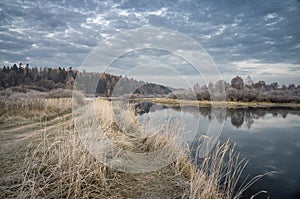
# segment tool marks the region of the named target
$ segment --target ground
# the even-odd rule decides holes
[[[227,173],[238,173],[242,171],[236,163],[240,163],[233,158],[229,164],[222,160],[229,151],[229,143],[217,146],[211,157],[207,157],[197,169],[188,158],[188,153],[176,159],[173,163],[153,172],[136,174],[123,172],[106,167],[95,159],[82,145],[74,127],[71,98],[35,99],[30,94],[28,98],[19,98],[15,101],[11,100],[1,101],[3,107],[0,118],[0,144],[1,148],[0,155],[0,198],[62,198],[146,198],[240,198],[241,192],[236,192],[232,184],[222,185],[221,181],[228,180],[232,183],[237,182]],[[150,151],[158,149],[166,144],[169,138],[132,139],[127,137],[121,129],[117,128],[109,113],[109,102],[102,99],[89,101],[87,105],[94,103],[99,107],[104,107],[105,111],[100,110],[99,120],[111,137],[120,136],[115,141],[133,151]],[[228,172],[235,168],[237,172]],[[226,165],[233,165],[229,169]]]

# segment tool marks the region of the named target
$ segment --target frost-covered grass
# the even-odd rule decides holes
[[[83,145],[77,130],[74,126],[74,120],[68,117],[56,120],[40,121],[46,125],[34,129],[29,125],[24,128],[26,133],[37,132],[35,137],[30,138],[27,142],[20,143],[16,146],[3,150],[6,154],[0,154],[3,166],[9,159],[11,163],[3,168],[6,172],[1,178],[1,197],[22,198],[198,198],[239,198],[244,190],[253,182],[251,181],[242,188],[237,187],[237,183],[244,168],[247,164],[247,160],[241,160],[234,150],[234,146],[230,146],[229,142],[217,145],[210,155],[202,159],[197,163],[191,161],[191,154],[188,150],[181,154],[175,154],[179,151],[172,135],[182,126],[176,121],[168,120],[166,124],[160,127],[162,131],[167,131],[167,134],[156,134],[151,132],[149,137],[138,137],[137,119],[129,106],[128,111],[113,110],[110,101],[96,99],[81,107],[87,111],[76,122],[94,130],[99,125],[105,131],[105,135],[116,145],[121,149],[141,153],[158,151],[167,146],[177,158],[164,167],[150,172],[142,173],[130,173],[113,169],[96,160]],[[10,94],[5,97],[17,100],[10,103],[17,105],[22,99],[26,105],[21,105],[17,108],[29,112],[37,110],[40,115],[72,109],[70,99],[47,99],[40,104],[30,102],[30,96],[17,97],[21,95]],[[18,128],[12,128],[10,133],[16,133]],[[6,111],[10,111],[14,106],[10,104]],[[152,123],[146,130],[151,131]],[[34,96],[40,96],[36,92]],[[62,105],[58,101],[62,100]],[[20,120],[26,118],[22,116]],[[27,95],[33,96],[33,93]]]

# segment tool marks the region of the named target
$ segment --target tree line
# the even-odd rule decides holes
[[[38,68],[36,67],[31,68],[28,64],[24,65],[21,62],[19,65],[15,64],[12,66],[5,66],[0,69],[0,90],[12,87],[20,87],[42,91],[49,91],[55,89],[73,89],[75,78],[79,77],[76,81],[76,88],[86,94],[109,97],[113,95],[113,91],[117,96],[134,93],[136,95],[165,94],[170,92],[167,87],[142,81],[138,81],[131,78],[113,75],[106,73],[90,72],[74,70],[70,66],[66,69],[62,67],[53,68],[45,67]]]
[[[227,101],[232,101],[255,102],[270,102],[279,103],[296,102],[300,102],[300,85],[291,84],[287,85],[284,84],[280,86],[277,82],[275,82],[268,84],[262,80],[254,82],[249,75],[244,81],[242,77],[237,76],[232,79],[230,83],[223,80],[220,80],[215,83],[209,83],[206,87],[206,85],[201,86],[197,83],[195,84],[193,89],[196,94],[198,100],[210,100],[213,96],[215,100],[221,99],[220,95],[225,93]]]
[[[86,94],[110,97],[114,93],[119,96],[126,94],[133,94],[137,96],[142,95],[151,97],[157,97],[166,96],[172,98],[202,100],[225,100],[229,101],[258,102],[276,102],[280,103],[293,102],[300,102],[300,85],[297,86],[293,84],[279,86],[277,82],[268,84],[264,81],[253,82],[249,75],[245,80],[239,76],[234,77],[230,83],[223,80],[220,80],[214,83],[210,82],[207,86],[196,83],[192,89],[173,89],[160,85],[136,80],[129,78],[106,73],[90,72],[74,70],[70,66],[66,69],[62,67],[53,68],[43,67],[44,68],[30,67],[28,64],[24,65],[21,63],[18,65],[0,67],[0,91],[7,88],[19,86],[42,91],[47,91],[59,88],[66,89],[73,89],[75,78],[78,77],[80,81],[76,81],[76,88],[78,88]],[[223,99],[225,95],[227,99]]]
[[[23,86],[27,88],[32,89],[43,91],[46,91],[59,88],[63,88],[72,89],[74,81],[77,71],[73,71],[71,66],[67,69],[60,67],[54,68],[42,67],[38,69],[37,67],[30,68],[28,64],[24,65],[21,62],[19,65],[15,64],[12,66],[5,66],[0,69],[0,90],[2,90],[10,87]]]

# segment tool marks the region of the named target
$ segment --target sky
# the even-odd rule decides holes
[[[78,68],[86,59],[92,50],[98,45],[106,42],[122,33],[139,28],[153,27],[166,29],[183,34],[199,43],[207,53],[224,79],[228,81],[237,74],[243,77],[250,75],[255,82],[263,78],[266,82],[293,83],[300,84],[300,0],[294,0],[188,0],[125,0],[119,1],[105,0],[101,1],[95,0],[37,0],[33,1],[21,0],[1,0],[0,5],[0,65],[11,65],[15,63],[27,63],[33,67],[56,67],[60,66]],[[144,73],[147,67],[148,60],[152,60],[156,57],[163,57],[163,63],[155,63],[159,66],[168,67],[173,64],[191,78],[193,77],[189,61],[179,56],[157,50],[151,54],[147,51],[133,49],[132,51],[123,55],[116,62],[119,66],[128,64],[128,60],[144,61]]]

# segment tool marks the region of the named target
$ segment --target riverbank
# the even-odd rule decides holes
[[[192,106],[205,107],[212,107],[241,108],[293,108],[300,109],[300,103],[281,103],[261,102],[238,102],[228,101],[224,102],[218,101],[203,101],[183,100],[174,99],[162,98],[138,98],[131,100],[134,101],[150,101],[154,103],[158,103],[166,105],[170,107]]]
[[[120,111],[118,116],[123,116],[125,125],[128,118],[134,123],[125,130],[118,125],[110,103],[106,100],[97,99],[84,105],[79,110],[84,110],[83,114],[74,119],[68,114],[52,120],[42,121],[31,124],[15,125],[11,127],[4,126],[0,133],[7,136],[6,140],[3,135],[0,143],[6,144],[6,148],[2,148],[0,155],[3,165],[7,165],[0,174],[0,185],[3,191],[0,192],[0,198],[13,198],[17,197],[32,198],[43,198],[50,195],[54,198],[154,198],[164,197],[197,199],[195,198],[240,198],[247,186],[243,187],[235,192],[236,184],[242,171],[247,162],[234,155],[234,146],[230,147],[228,142],[217,145],[210,155],[204,158],[202,164],[196,165],[191,161],[189,151],[183,154],[178,154],[168,165],[149,172],[141,172],[137,173],[121,171],[106,166],[95,158],[82,143],[82,134],[78,135],[74,122],[76,121],[76,126],[80,125],[89,129],[94,129],[100,124],[106,135],[119,149],[128,151],[138,154],[130,159],[137,166],[145,164],[141,160],[139,154],[149,154],[167,148],[171,154],[176,154],[178,145],[173,144],[172,137],[151,133],[151,137],[141,138],[137,136],[140,132],[135,130],[135,117],[133,113],[127,115],[126,111]],[[172,123],[167,123],[164,130],[169,136],[180,128]],[[22,118],[19,112],[14,112],[13,118]],[[36,111],[33,106],[26,109],[28,115],[32,109]],[[119,161],[113,161],[114,164],[119,164]],[[228,161],[223,157],[231,157]],[[71,103],[66,104],[70,109]],[[228,183],[223,183],[222,178]],[[121,151],[115,151],[118,155]]]

